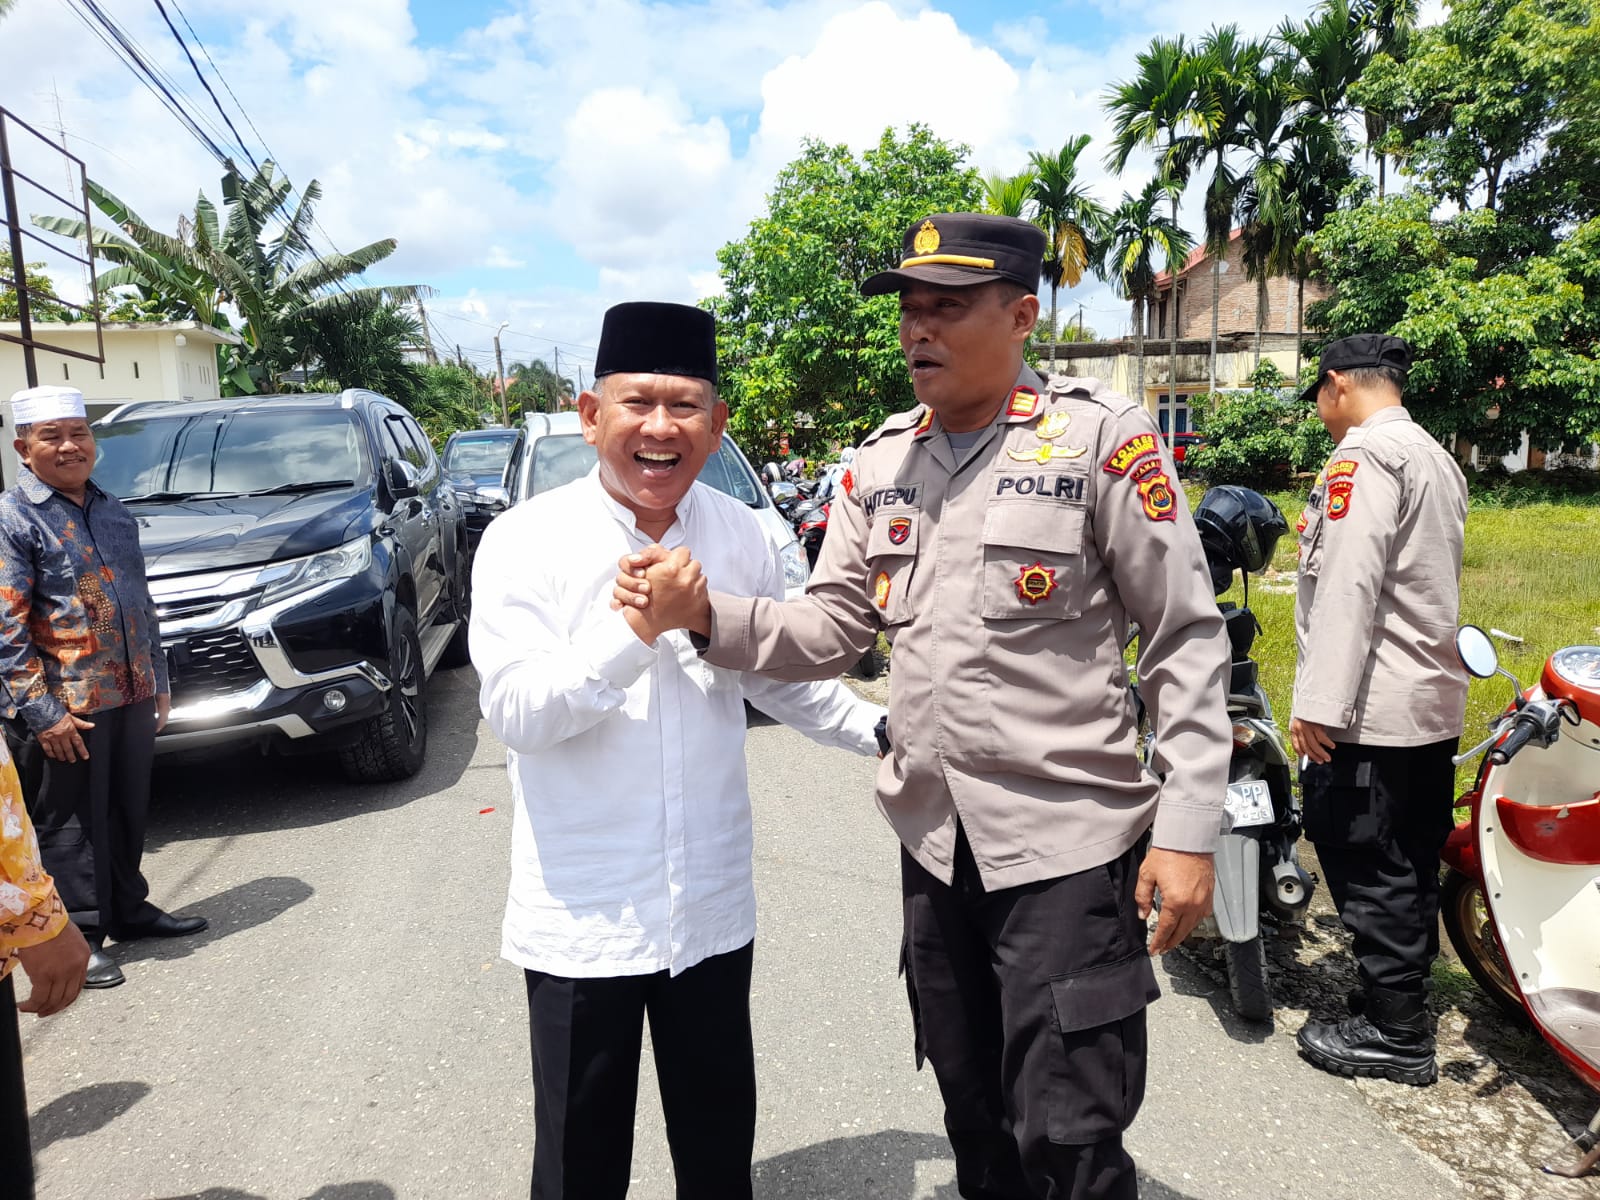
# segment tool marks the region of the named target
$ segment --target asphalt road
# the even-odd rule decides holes
[[[473,1200],[526,1195],[532,1128],[524,997],[519,972],[497,958],[510,825],[502,749],[477,719],[474,678],[468,670],[437,675],[429,690],[433,740],[423,774],[394,788],[352,787],[322,760],[240,757],[159,769],[146,869],[157,903],[210,917],[212,928],[191,940],[112,947],[129,981],[45,1022],[25,1017],[24,1036],[42,1200]],[[899,908],[895,842],[870,802],[871,763],[819,748],[784,728],[755,727],[749,741],[761,914],[753,998],[761,1095],[755,1194],[763,1200],[956,1200],[932,1072],[914,1071],[904,990],[895,975]],[[1304,1067],[1284,1033],[1259,1033],[1231,1019],[1218,987],[1182,959],[1163,965],[1164,998],[1153,1010],[1149,1099],[1129,1138],[1149,1200],[1429,1200],[1466,1194],[1452,1174],[1388,1128],[1353,1086]],[[666,1200],[674,1193],[653,1078],[645,1065],[630,1196]]]

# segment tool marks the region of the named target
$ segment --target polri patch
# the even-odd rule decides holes
[[[1133,475],[1146,517],[1152,521],[1175,521],[1176,501],[1168,476],[1159,460],[1139,464]]]
[[[1358,461],[1350,460],[1341,460],[1329,464],[1325,470],[1325,478],[1330,481],[1341,478],[1347,478],[1353,476],[1360,465]]]
[[[902,545],[907,541],[912,530],[912,519],[907,517],[893,517],[888,524],[888,538],[893,545]]]
[[[1061,474],[1053,476],[1037,475],[1000,474],[997,478],[995,495],[999,496],[1011,492],[1017,495],[1028,495],[1037,498],[1078,502],[1083,501],[1085,477]]]
[[[1006,415],[1012,417],[1032,417],[1038,408],[1041,399],[1035,390],[1021,386],[1013,388],[1006,407]]]
[[[1051,595],[1058,586],[1055,569],[1044,568],[1041,561],[1021,569],[1017,578],[1014,582],[1019,598],[1031,605],[1036,605]]]
[[[1118,476],[1125,476],[1133,466],[1143,459],[1158,452],[1158,441],[1156,433],[1142,433],[1127,440],[1110,455],[1103,465],[1103,471]]]
[[[1353,498],[1353,480],[1346,478],[1332,480],[1327,486],[1327,519],[1335,521],[1342,519],[1348,514]]]

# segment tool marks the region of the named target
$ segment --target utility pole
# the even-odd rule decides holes
[[[509,414],[504,365],[501,348],[500,335],[509,325],[509,321],[501,323],[494,335],[494,340],[500,395],[500,403],[502,419],[502,425],[509,427]]]
[[[1080,303],[1078,313],[1078,340],[1081,344],[1083,340],[1084,320],[1084,306]]]
[[[466,366],[461,348],[459,342],[455,346],[457,362],[458,366],[464,369]]]
[[[553,411],[560,411],[563,406],[559,350],[557,345],[554,349],[554,385],[555,393]]]

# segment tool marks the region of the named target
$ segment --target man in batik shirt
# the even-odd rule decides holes
[[[206,927],[203,917],[172,917],[151,904],[141,870],[154,740],[167,717],[171,697],[156,615],[146,582],[136,521],[123,505],[91,481],[97,451],[80,392],[46,386],[13,395],[15,448],[23,464],[16,486],[0,496],[0,677],[12,710],[6,729],[46,866],[55,878],[70,917],[93,949],[86,987],[111,987],[125,980],[119,967],[103,951],[104,938],[177,937]]]
[[[75,1001],[83,982],[90,949],[71,922],[49,875],[42,869],[37,842],[24,807],[17,775],[8,750],[0,743],[0,1195],[32,1200],[34,1183],[17,1011],[32,1012],[43,1018],[60,1011]],[[32,983],[30,996],[17,1006],[11,971],[20,964]]]

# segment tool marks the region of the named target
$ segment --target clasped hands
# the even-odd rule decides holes
[[[653,644],[662,634],[675,629],[685,629],[705,637],[711,633],[711,611],[708,588],[700,563],[692,559],[687,548],[682,547],[669,551],[658,544],[653,544],[641,552],[624,556],[619,562],[619,573],[614,583],[612,608],[620,609],[637,636],[647,644]]]

